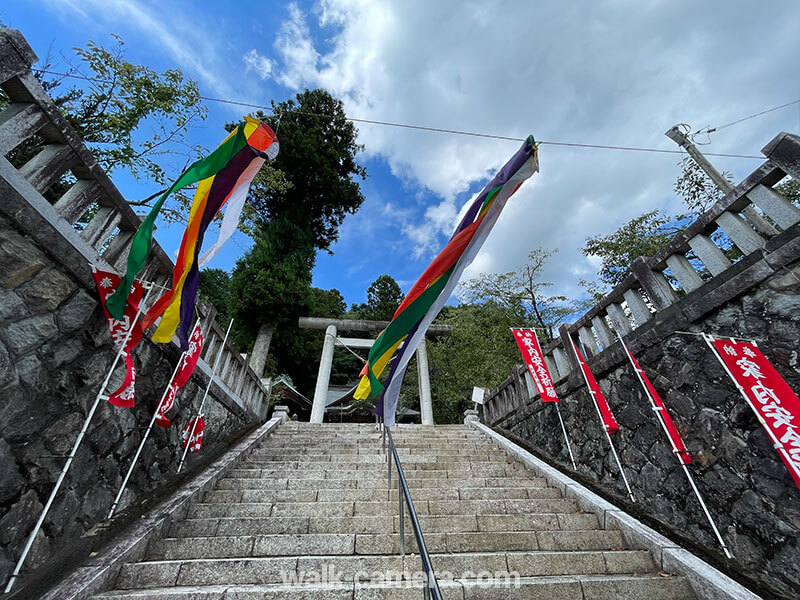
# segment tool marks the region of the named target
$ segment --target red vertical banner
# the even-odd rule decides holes
[[[703,335],[706,342],[720,361],[742,395],[754,411],[789,471],[796,484],[800,488],[800,415],[800,401],[798,397],[760,350],[754,341],[733,340],[728,338],[716,338],[709,335]]]
[[[199,416],[190,420],[189,422],[182,432],[181,437],[184,448],[189,444],[189,452],[194,453],[199,452],[202,446],[205,423],[203,418]],[[191,434],[191,440],[189,438]]]
[[[619,426],[608,404],[606,399],[585,360],[575,345],[574,341],[570,338],[571,344],[592,397],[600,413],[605,429],[609,434],[614,433],[619,430]]]
[[[641,382],[649,395],[655,411],[670,441],[674,453],[683,465],[687,465],[692,462],[692,458],[685,445],[660,396],[628,348],[620,337],[620,341]]]
[[[540,344],[534,330],[521,328],[512,328],[512,332],[522,355],[527,368],[534,382],[542,400],[546,402],[559,402],[552,379],[546,365]]]
[[[136,319],[139,303],[144,293],[144,289],[138,282],[134,282],[121,320],[114,319],[107,310],[106,301],[112,295],[119,284],[121,277],[114,273],[95,269],[93,273],[102,307],[104,312],[114,345],[119,351],[124,343],[124,360],[126,368],[125,376],[122,383],[118,389],[108,395],[108,401],[116,407],[133,407],[135,403],[135,380],[136,376],[134,364],[130,352],[138,343],[142,336],[141,324]]]
[[[203,337],[199,322],[195,327],[190,337],[187,350],[181,355],[180,364],[173,380],[166,392],[166,395],[158,408],[155,423],[162,427],[167,428],[171,425],[171,421],[166,415],[173,407],[178,392],[190,378],[194,370],[201,353],[203,344]]]

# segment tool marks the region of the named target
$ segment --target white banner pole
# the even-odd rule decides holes
[[[561,427],[564,437],[566,445],[573,468],[573,469],[577,471],[577,468],[569,440],[563,419],[560,410],[558,401],[555,405],[556,410]]]
[[[615,332],[632,366],[648,400],[671,445],[673,453],[681,465],[686,476],[704,512],[706,517],[720,544],[726,557],[729,559],[734,558],[723,539],[691,474],[686,464],[681,460],[679,450],[675,445],[664,420],[658,412],[662,410],[656,405],[655,401],[645,383],[641,371],[634,362],[631,354],[619,333],[615,329]]]
[[[36,536],[41,528],[47,515],[71,465],[93,417],[104,395],[105,390],[120,359],[125,353],[125,347],[129,340],[135,324],[144,307],[153,288],[151,284],[143,284],[147,289],[145,296],[139,304],[138,309],[122,343],[119,348],[108,372],[97,394],[94,402],[87,416],[62,469],[51,493],[34,528],[29,536],[27,542],[4,591],[8,593],[12,588],[30,551]]]
[[[233,323],[233,319],[231,319],[222,343],[217,353],[209,380],[199,407],[197,414],[198,418],[202,417],[204,404],[211,388],[222,353],[224,349]],[[195,419],[188,437],[178,468],[176,472],[180,473],[186,459],[197,424],[198,419]]]
[[[108,514],[107,519],[112,517],[120,501],[132,473],[145,444],[151,432],[176,375],[186,355],[185,350],[181,355],[174,369],[172,374],[146,430],[139,445]],[[195,324],[196,329],[199,319]]]
[[[571,343],[573,347],[573,351],[579,364],[579,369],[582,374],[588,391],[591,397],[602,427],[607,439],[613,456],[616,462],[629,496],[632,502],[636,502],[624,470],[610,435],[603,420],[602,414],[597,403],[594,392],[591,388],[586,374],[580,366],[580,361],[574,341],[570,338]]]

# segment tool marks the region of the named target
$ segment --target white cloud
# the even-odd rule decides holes
[[[291,88],[322,86],[343,99],[350,116],[521,137],[533,132],[539,139],[675,149],[662,133],[679,121],[699,126],[723,122],[797,97],[796,83],[788,75],[795,71],[800,39],[794,33],[800,25],[800,9],[788,0],[770,10],[754,13],[749,2],[726,3],[726,10],[682,0],[641,3],[553,2],[517,3],[483,0],[322,0],[306,15],[293,3],[275,44],[281,59],[278,80]],[[532,247],[561,248],[546,272],[562,293],[578,293],[576,273],[596,272],[597,263],[577,252],[587,236],[609,233],[628,219],[653,208],[678,210],[672,189],[678,156],[541,146],[541,170],[509,203],[487,244],[465,276],[484,271],[507,271],[522,263]],[[441,198],[426,209],[423,222],[400,220],[402,230],[423,254],[440,247],[458,218],[459,196],[490,176],[519,146],[515,143],[358,124],[367,155],[385,157],[394,175],[434,193]],[[709,151],[755,154],[781,127],[796,126],[796,112],[787,126],[778,114],[718,133]],[[757,161],[715,160],[720,168],[732,170],[739,179],[758,165]]]
[[[298,88],[315,77],[319,56],[313,45],[305,16],[296,3],[292,2],[288,5],[289,19],[284,21],[279,31],[274,45],[276,50],[281,57],[286,68],[277,77],[279,82],[291,88]]]
[[[248,72],[255,72],[263,81],[270,77],[273,67],[273,61],[266,57],[258,53],[256,49],[250,49],[243,57],[243,61]]]

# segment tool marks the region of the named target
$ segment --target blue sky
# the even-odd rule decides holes
[[[21,31],[41,57],[52,44],[55,57],[91,40],[109,44],[112,31],[126,39],[129,60],[160,70],[177,67],[197,81],[204,95],[262,104],[287,98],[303,88],[324,87],[342,99],[350,116],[522,137],[532,132],[538,139],[674,149],[662,133],[680,121],[697,128],[723,123],[800,97],[796,58],[800,55],[800,5],[789,0],[771,3],[770,11],[756,10],[750,1],[699,4],[683,0],[520,3],[500,0],[456,1],[325,0],[300,2],[129,0],[7,0],[0,9],[0,19]],[[407,289],[446,240],[463,205],[517,148],[516,144],[360,124],[361,160],[370,175],[363,188],[366,200],[360,212],[346,219],[333,255],[319,254],[314,285],[339,288],[349,303],[364,301],[366,286],[387,271]],[[681,210],[672,192],[678,156],[542,147],[540,172],[514,197],[467,275],[512,270],[537,246],[561,249],[545,272],[560,294],[579,296],[578,279],[593,279],[598,263],[577,252],[587,236],[610,233],[627,220],[649,209]],[[796,106],[714,133],[707,151],[755,154],[779,131],[800,129],[800,110]],[[212,149],[224,135],[221,125],[242,115],[232,106],[209,103],[209,119],[191,131],[191,139]],[[211,265],[229,269],[251,242],[238,233]],[[129,199],[146,197],[155,189],[119,173],[114,180]],[[713,159],[719,168],[731,171],[738,182],[759,164],[759,160]],[[178,247],[182,229],[160,226],[155,237],[171,254]]]

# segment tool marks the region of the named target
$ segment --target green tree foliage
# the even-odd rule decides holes
[[[101,167],[110,174],[121,168],[128,170],[135,178],[164,187],[171,172],[180,170],[184,164],[198,157],[203,148],[191,143],[187,134],[190,126],[206,118],[207,110],[202,104],[197,84],[177,69],[169,69],[160,74],[148,67],[131,63],[125,59],[125,44],[121,37],[114,35],[114,43],[110,50],[91,40],[84,48],[73,48],[77,61],[69,66],[68,73],[91,79],[64,90],[64,79],[44,73],[39,75],[43,85],[71,125],[91,149]],[[17,148],[10,158],[19,167],[41,150],[45,143],[43,138],[35,136]],[[69,180],[63,180],[53,192],[56,196],[63,191]],[[45,70],[53,69],[52,61],[45,59],[39,66]],[[169,209],[164,215],[176,219],[180,213]],[[153,197],[133,203],[146,204]],[[0,95],[0,103],[7,99]]]
[[[548,341],[553,338],[555,329],[573,310],[566,297],[558,295],[550,296],[546,292],[554,284],[542,280],[542,271],[546,263],[558,250],[548,251],[538,247],[529,253],[527,262],[511,272],[499,274],[485,273],[465,282],[461,288],[461,297],[472,302],[492,301],[521,316],[521,320],[516,325],[530,323],[542,329],[546,334],[543,340]]]
[[[216,308],[219,322],[226,322],[230,317],[231,313],[230,309],[231,301],[230,275],[222,269],[216,268],[207,268],[200,271],[199,275],[198,294],[201,300],[211,304]]]
[[[679,196],[694,215],[699,215],[705,212],[725,195],[692,158],[687,155],[679,164],[681,172],[674,185],[674,191]],[[733,178],[728,172],[722,172],[723,177],[731,183]]]
[[[623,281],[630,273],[630,265],[637,257],[653,255],[670,241],[682,228],[681,223],[655,209],[627,222],[615,232],[609,235],[589,237],[581,251],[585,256],[597,257],[602,261],[598,275],[601,282],[609,287],[614,287]]]
[[[298,93],[295,99],[272,104],[273,115],[258,111],[252,116],[266,122],[277,133],[281,151],[265,172],[266,182],[263,186],[260,181],[252,188],[248,199],[249,209],[246,217],[251,227],[258,222],[280,217],[303,226],[311,237],[315,248],[327,251],[338,238],[338,229],[346,215],[355,213],[364,201],[358,180],[366,179],[366,170],[356,162],[356,155],[362,148],[356,142],[358,132],[353,123],[347,120],[342,102],[324,90],[316,89]]]
[[[494,388],[509,376],[514,365],[522,361],[509,329],[525,323],[526,311],[520,304],[513,308],[490,299],[482,303],[445,307],[436,322],[451,325],[453,329],[451,336],[444,336],[427,344],[429,361],[434,417],[436,423],[455,423],[459,421],[464,409],[472,407],[470,400],[473,386]],[[403,406],[419,409],[419,404],[416,371],[416,361],[412,361],[402,390],[401,401]]]
[[[775,190],[792,202],[796,204],[800,204],[800,181],[788,177],[775,187]]]
[[[278,326],[291,324],[308,310],[313,301],[311,290],[311,273],[315,260],[315,251],[306,232],[287,219],[278,219],[261,224],[252,248],[238,260],[232,274],[230,284],[230,309],[237,323],[237,338],[244,347],[251,347],[260,326]]]
[[[367,288],[367,302],[352,306],[350,311],[353,317],[359,319],[386,321],[390,321],[402,301],[404,295],[400,287],[394,279],[389,274],[382,274]]]

